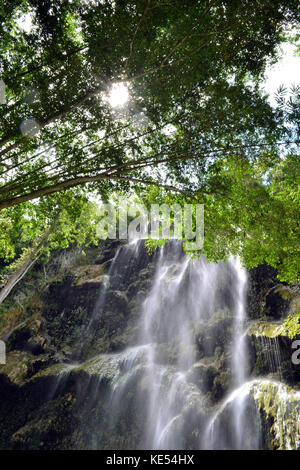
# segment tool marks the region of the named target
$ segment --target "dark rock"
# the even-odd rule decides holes
[[[248,316],[253,319],[268,315],[277,318],[285,315],[288,304],[284,298],[276,291],[276,287],[279,285],[277,275],[277,271],[273,268],[265,264],[257,267],[249,271],[247,296]],[[279,284],[285,287],[284,283]]]

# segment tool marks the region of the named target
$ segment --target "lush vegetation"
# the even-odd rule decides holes
[[[106,201],[111,194],[136,195],[146,204],[153,202],[196,202],[205,204],[205,253],[209,260],[226,259],[230,253],[239,254],[249,269],[264,262],[277,267],[281,280],[292,282],[298,280],[299,250],[299,161],[300,89],[296,87],[287,100],[284,89],[278,90],[277,107],[271,107],[259,86],[267,63],[276,60],[276,46],[283,40],[285,28],[299,26],[300,10],[297,0],[219,0],[170,0],[119,0],[109,1],[18,0],[4,3],[1,8],[1,54],[0,73],[5,85],[6,103],[0,105],[1,124],[0,145],[0,255],[5,272],[15,269],[36,247],[44,252],[76,242],[80,244],[95,242],[97,213],[93,197]],[[125,107],[112,108],[107,98],[113,83],[126,83],[131,97]],[[32,28],[28,31],[20,26],[23,17],[32,19]]]

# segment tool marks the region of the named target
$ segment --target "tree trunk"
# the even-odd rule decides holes
[[[21,266],[17,268],[15,272],[7,276],[7,281],[0,291],[0,306],[4,300],[5,300],[12,290],[39,258],[41,254],[40,250],[47,245],[49,237],[53,227],[53,223],[46,231],[39,242],[32,249],[29,255],[25,259]]]
[[[7,282],[0,292],[0,305],[7,297],[15,286],[24,276],[27,272],[37,260],[40,256],[38,254],[33,260],[31,256],[27,258],[23,264],[14,274],[10,275]]]

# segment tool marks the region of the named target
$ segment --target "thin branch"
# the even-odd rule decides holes
[[[14,181],[6,183],[1,187],[0,185],[0,194],[4,188],[6,192],[12,190],[16,188],[16,182],[22,179],[22,184],[27,181],[30,181],[29,175],[34,174],[39,171],[51,165],[56,161],[60,162],[59,163],[47,171],[51,171],[56,168],[60,168],[62,163],[58,157],[49,163],[46,163],[35,169],[22,175]],[[140,138],[151,134],[165,127],[169,123],[165,123],[161,126],[147,131],[142,134],[139,134],[121,143],[116,145],[112,145],[108,146],[108,149],[115,149],[121,146],[124,146]],[[108,135],[95,140],[87,144],[80,148],[80,151],[88,147],[93,144],[97,143],[124,129],[130,125],[130,123],[117,129]],[[104,154],[102,149],[101,151],[93,155],[88,158],[85,158],[84,163],[93,159],[98,155]],[[72,152],[66,156],[72,155]],[[103,150],[106,151],[106,148]],[[68,162],[69,165],[71,162]]]
[[[215,155],[219,153],[226,153],[234,151],[242,150],[246,148],[263,147],[271,145],[266,143],[262,143],[258,144],[229,146],[219,149],[206,150],[205,155],[194,154],[196,155],[179,155],[176,157],[169,157],[158,160],[157,157],[165,153],[165,149],[153,156],[149,156],[136,160],[131,160],[124,163],[106,168],[100,168],[103,170],[102,175],[109,175],[111,176],[122,170],[122,172],[131,171],[143,168],[157,165],[161,163],[171,163],[175,161],[185,161],[194,159],[205,158],[212,154]],[[77,173],[82,171],[78,165],[65,171],[52,175],[51,179],[47,179],[47,183],[53,182],[59,178],[65,178],[73,176],[70,171],[77,169]],[[15,190],[25,190],[24,184],[24,178],[21,184],[12,186],[12,183],[8,183],[0,188],[0,194],[4,188],[6,193]],[[125,142],[111,148],[116,148],[130,142],[131,141],[144,135],[140,135]],[[94,159],[97,155],[101,155],[103,151],[93,155],[87,159],[85,159],[85,163],[89,160]],[[278,142],[277,145],[284,145],[289,144],[292,142]],[[50,170],[51,171],[61,165],[57,165]],[[176,145],[176,141],[168,147]],[[152,130],[150,131],[153,132],[158,129]],[[31,181],[28,177],[27,181]],[[143,134],[147,136],[147,133]],[[207,142],[208,144],[212,142]],[[31,172],[35,173],[36,171]]]
[[[131,42],[130,41],[129,55],[126,60],[125,65],[125,70],[127,69],[127,65],[132,55],[133,49],[133,45],[138,31],[141,24],[150,8],[151,2],[151,0],[148,0],[147,3],[146,7],[138,23],[133,36]]]
[[[82,97],[76,100],[52,116],[48,118],[39,124],[39,132],[48,125],[60,119],[66,115],[70,112],[86,103],[89,99],[106,90],[106,86],[101,85],[93,90],[91,90]],[[196,53],[208,44],[208,42],[202,44],[197,50],[190,54],[176,61],[171,64],[168,61],[173,54],[188,38],[188,36],[186,36],[179,41],[178,40],[169,53],[162,60],[159,65],[153,68],[132,77],[121,79],[119,81],[120,83],[124,82],[128,83],[139,79],[152,74],[167,66],[173,66],[177,63],[182,61]],[[4,155],[26,142],[29,137],[23,135],[23,137],[9,146],[4,149],[0,152],[0,157]],[[1,141],[0,144],[2,146],[15,137],[11,137]]]
[[[27,75],[42,69],[44,67],[46,67],[50,65],[55,60],[63,61],[67,59],[71,56],[79,52],[81,52],[89,48],[87,47],[89,46],[83,46],[66,54],[61,57],[57,56],[52,59],[53,60],[47,63],[45,62],[39,65],[18,73],[11,77],[6,78],[5,74],[3,75],[5,80],[5,83],[8,84],[12,82],[17,78],[19,78]]]

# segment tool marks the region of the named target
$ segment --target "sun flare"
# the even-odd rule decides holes
[[[122,106],[128,101],[129,97],[129,92],[127,86],[123,83],[117,83],[113,84],[109,92],[108,97],[108,101],[112,108],[113,107],[120,107]]]

